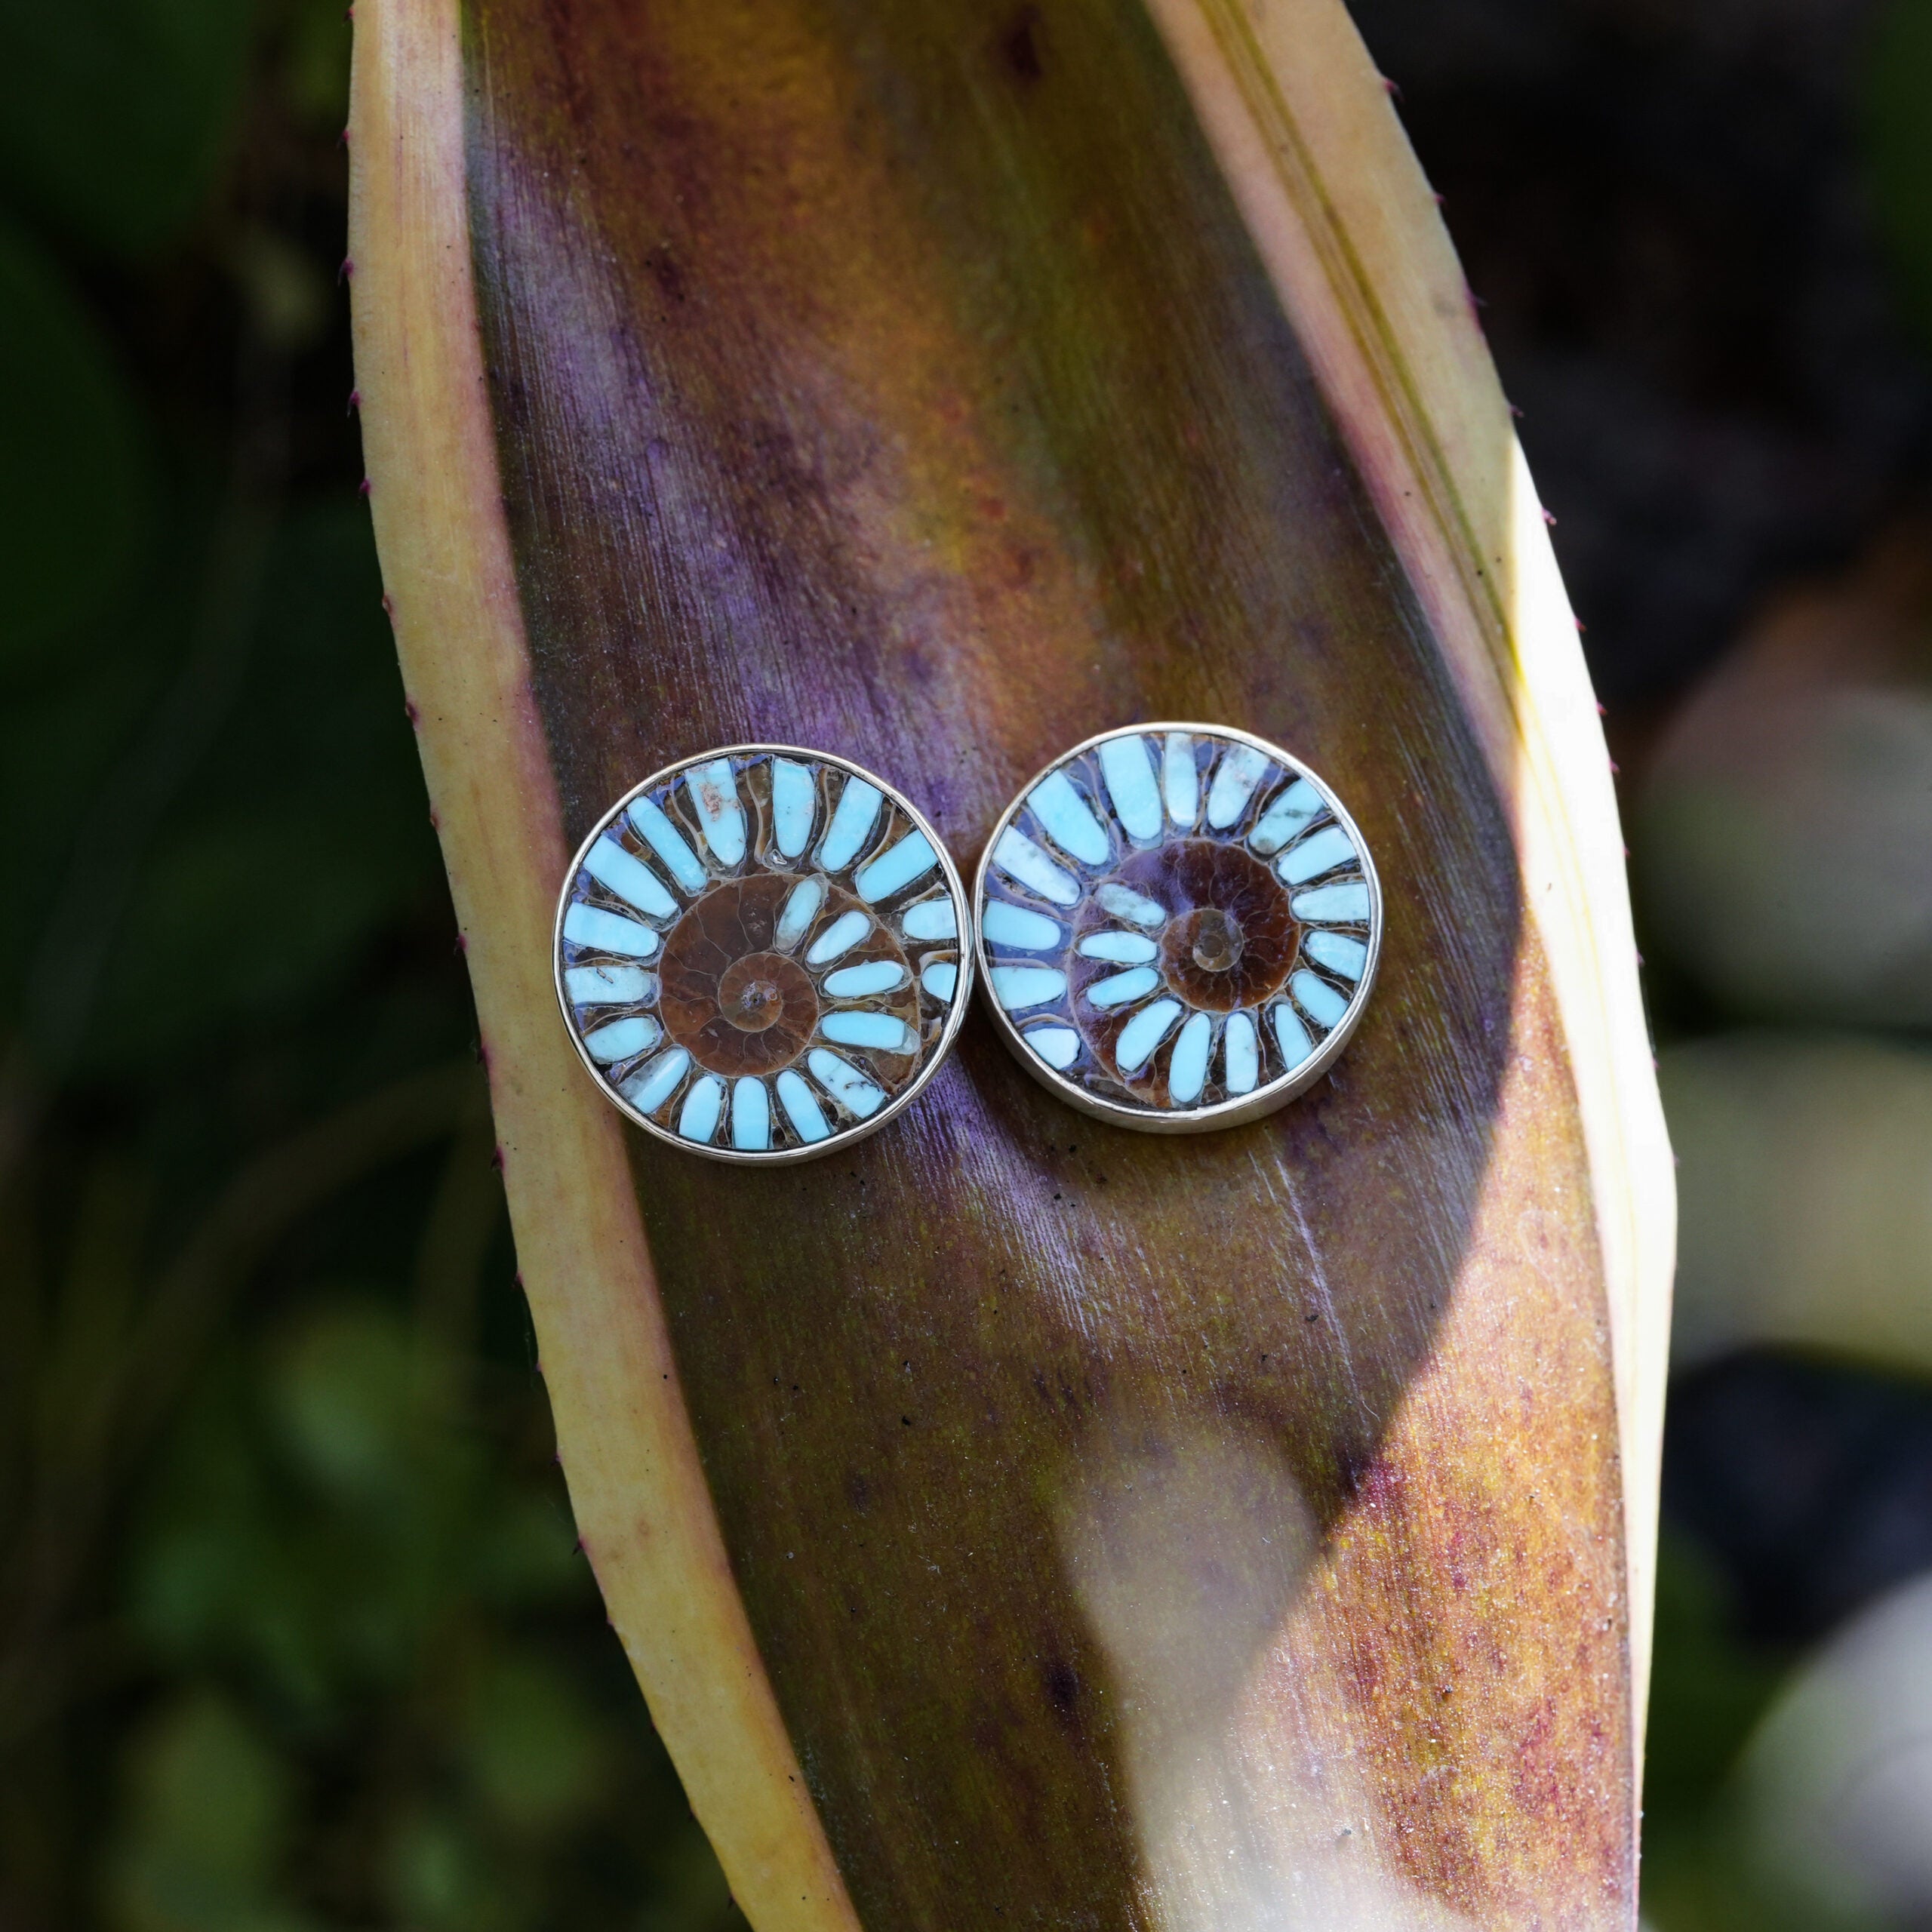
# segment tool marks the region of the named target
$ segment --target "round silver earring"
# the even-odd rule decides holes
[[[1327,785],[1288,752],[1251,734],[1221,726],[1161,723],[1109,731],[1075,746],[1032,781],[1001,816],[980,861],[973,889],[974,945],[995,1023],[1027,1071],[1071,1106],[1131,1129],[1169,1134],[1206,1131],[1252,1121],[1284,1105],[1328,1072],[1361,1017],[1380,961],[1383,921],[1380,883],[1361,834]]]
[[[873,1133],[911,1102],[938,1068],[960,1026],[973,978],[964,891],[957,869],[934,830],[903,794],[848,759],[789,746],[757,744],[706,751],[648,777],[607,811],[572,861],[559,898],[553,942],[557,995],[572,1041],[598,1088],[628,1118],[660,1140],[720,1161],[764,1165],[811,1159]]]

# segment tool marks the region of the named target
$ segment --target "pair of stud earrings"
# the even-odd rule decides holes
[[[1378,879],[1361,834],[1329,787],[1287,752],[1228,728],[1158,724],[1104,733],[1066,752],[1012,801],[992,831],[969,895],[942,841],[912,803],[884,780],[840,757],[786,746],[746,745],[703,753],[649,777],[609,810],[575,857],[561,895],[554,939],[557,992],[573,1041],[601,1089],[630,1119],[660,1138],[709,1157],[752,1164],[809,1159],[875,1131],[913,1100],[952,1048],[977,978],[1001,1033],[1029,1072],[1069,1105],[1122,1126],[1162,1134],[1198,1131],[1257,1119],[1303,1092],[1331,1067],[1361,1016],[1378,963],[1383,914]]]

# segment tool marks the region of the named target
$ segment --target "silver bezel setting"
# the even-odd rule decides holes
[[[663,768],[629,789],[602,814],[573,856],[558,894],[551,942],[553,989],[572,1047],[604,1097],[644,1132],[688,1154],[735,1165],[766,1167],[801,1163],[845,1150],[879,1131],[917,1099],[952,1049],[972,998],[976,954],[969,934],[971,912],[961,877],[947,848],[929,821],[901,792],[865,768],[837,754],[787,743],[758,742],[709,749]],[[565,977],[576,961],[566,961],[565,921],[579,897],[578,882],[598,842],[624,820],[633,803],[718,760],[754,761],[775,758],[825,768],[871,786],[929,843],[952,905],[956,930],[957,976],[938,1035],[925,1044],[909,1081],[870,1115],[836,1126],[823,1140],[765,1149],[743,1149],[721,1142],[696,1142],[641,1110],[624,1095],[587,1047]],[[877,836],[876,825],[858,851],[837,872],[854,877],[893,841]],[[716,868],[700,847],[697,855],[718,882],[752,872],[759,863],[749,847],[736,868]],[[814,820],[801,855],[802,881],[829,827]],[[809,922],[795,944],[804,952],[811,930]],[[623,915],[646,925],[648,917],[635,910]],[[703,895],[702,890],[680,907],[680,915]],[[661,936],[676,929],[674,919],[659,930]],[[716,1131],[721,1137],[728,1129],[721,1119]]]
[[[1228,725],[1161,721],[1128,726],[1095,734],[1060,755],[1021,787],[992,829],[975,870],[971,898],[973,949],[983,1004],[1005,1044],[1029,1075],[1057,1098],[1085,1115],[1134,1131],[1158,1134],[1189,1134],[1238,1126],[1268,1116],[1306,1091],[1327,1075],[1348,1044],[1366,1009],[1380,965],[1383,938],[1383,903],[1377,872],[1358,826],[1330,786],[1304,762],[1272,742]],[[1309,822],[1280,849],[1284,851],[1330,820],[1340,826],[1352,847],[1368,896],[1365,962],[1343,1013],[1305,1060],[1247,1094],[1192,1107],[1137,1105],[1096,1093],[1049,1064],[1025,1041],[1027,1028],[1052,1024],[1052,1015],[1016,1019],[996,997],[994,970],[1001,964],[988,946],[983,927],[988,882],[1002,838],[1015,824],[1043,781],[1110,741],[1131,737],[1163,740],[1171,733],[1245,746],[1280,768],[1286,783],[1257,783],[1249,801],[1263,794],[1277,798],[1297,780],[1306,781],[1320,796],[1326,813]],[[1063,868],[1086,876],[1077,859],[1054,845],[1048,848]],[[1156,850],[1170,835],[1164,812],[1161,837],[1136,849]],[[1173,1047],[1165,1038],[1149,1061]]]

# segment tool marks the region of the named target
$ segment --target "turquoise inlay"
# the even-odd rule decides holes
[[[774,1084],[781,1106],[801,1143],[811,1143],[827,1138],[831,1131],[819,1106],[801,1076],[789,1068],[779,1073]]]
[[[724,1090],[721,1080],[706,1074],[694,1082],[687,1094],[678,1120],[677,1131],[681,1137],[701,1143],[709,1143],[715,1134],[723,1108]]]
[[[806,954],[807,964],[817,967],[830,963],[861,941],[871,930],[872,922],[869,915],[854,908],[844,913],[820,934]]]
[[[1238,1011],[1229,1016],[1223,1033],[1224,1083],[1230,1094],[1250,1093],[1258,1082],[1260,1063],[1257,1039],[1254,1022],[1247,1013]]]
[[[718,758],[691,769],[685,777],[687,793],[698,817],[700,835],[712,854],[723,866],[736,866],[743,858],[746,847],[746,825],[729,758]]]
[[[1080,941],[1076,949],[1083,956],[1124,965],[1139,965],[1152,962],[1158,956],[1158,946],[1154,940],[1141,934],[1115,932],[1102,932],[1089,935]]]
[[[937,962],[925,968],[921,975],[921,986],[932,996],[944,1003],[950,1004],[955,995],[958,971],[957,964],[952,962]]]
[[[1249,746],[1235,742],[1221,757],[1209,791],[1207,814],[1208,824],[1216,830],[1224,830],[1238,820],[1270,764],[1266,755]]]
[[[584,1035],[583,1043],[587,1051],[601,1063],[609,1065],[629,1060],[651,1049],[661,1036],[661,1030],[656,1021],[638,1015],[614,1022]]]
[[[1296,972],[1289,980],[1289,990],[1300,1008],[1326,1029],[1332,1029],[1346,1012],[1349,1003],[1347,997],[1315,974],[1306,970]]]
[[[1056,921],[1042,914],[1004,901],[989,900],[981,915],[981,931],[987,944],[1025,951],[1045,951],[1059,946],[1062,929]]]
[[[833,971],[823,981],[823,990],[835,999],[857,999],[896,989],[906,983],[909,976],[905,967],[894,958],[863,962]]]
[[[817,782],[811,768],[792,761],[774,757],[771,761],[771,800],[774,839],[781,854],[789,858],[798,858],[809,842],[816,810]]]
[[[683,1048],[674,1048],[648,1064],[623,1084],[619,1091],[639,1112],[648,1114],[654,1111],[673,1093],[691,1063],[691,1055]]]
[[[995,995],[1000,1005],[1010,1011],[1042,1004],[1060,998],[1066,989],[1065,973],[1051,968],[995,964],[990,968],[989,976]]]
[[[828,872],[841,871],[857,857],[872,832],[881,804],[881,793],[866,781],[855,776],[848,778],[819,853],[820,863]]]
[[[1103,909],[1115,916],[1152,929],[1164,924],[1168,915],[1161,905],[1117,883],[1100,886],[1096,897]]]
[[[1153,991],[1159,983],[1159,974],[1151,967],[1142,967],[1106,977],[1086,987],[1085,996],[1091,1004],[1103,1010],[1130,1003]]]
[[[838,1044],[900,1054],[909,1054],[916,1051],[919,1038],[912,1028],[893,1016],[860,1010],[844,1010],[824,1015],[820,1022],[820,1031],[824,1038]]]
[[[1320,794],[1306,779],[1297,778],[1278,794],[1249,836],[1249,844],[1263,856],[1272,854],[1297,835],[1310,820],[1327,808]]]
[[[1168,1088],[1171,1101],[1186,1106],[1197,1100],[1204,1085],[1212,1041],[1213,1022],[1207,1013],[1195,1013],[1183,1025],[1176,1041],[1169,1064]]]
[[[1105,740],[1097,749],[1097,756],[1116,817],[1131,838],[1143,842],[1158,838],[1162,829],[1161,801],[1146,742],[1137,734]]]
[[[731,1100],[731,1144],[739,1151],[755,1152],[768,1151],[771,1140],[770,1098],[761,1079],[746,1076],[734,1082]]]
[[[563,926],[564,938],[580,947],[628,957],[650,958],[659,949],[659,937],[654,930],[638,922],[580,902],[571,906],[566,912]]]
[[[807,1062],[812,1075],[832,1097],[859,1118],[869,1118],[887,1099],[884,1092],[840,1057],[823,1048],[814,1048],[808,1054]]]
[[[1029,804],[1049,838],[1063,851],[1080,862],[1094,867],[1106,863],[1112,850],[1104,829],[1063,771],[1055,771],[1036,786],[1029,795]]]
[[[1184,1011],[1180,1001],[1169,998],[1154,1002],[1135,1014],[1122,1029],[1115,1043],[1115,1059],[1121,1072],[1131,1075],[1143,1066]]]
[[[917,940],[935,940],[955,938],[958,933],[957,915],[949,893],[921,900],[906,909],[901,916],[901,929],[907,938]]]
[[[1352,880],[1326,885],[1296,894],[1291,901],[1291,909],[1297,918],[1308,921],[1331,923],[1361,923],[1370,918],[1370,894],[1365,880]]]
[[[597,841],[585,859],[582,870],[642,913],[662,918],[675,918],[679,909],[678,903],[650,869],[607,834]]]
[[[1286,1070],[1291,1072],[1310,1057],[1315,1048],[1304,1024],[1285,1001],[1277,1005],[1272,1012],[1274,1026]]]
[[[937,854],[924,834],[916,830],[909,832],[860,871],[854,880],[854,888],[859,897],[869,903],[888,897],[937,865]]]
[[[628,966],[583,966],[566,969],[564,977],[566,995],[574,1006],[632,1004],[655,998],[657,989],[654,976],[639,968]]]
[[[1011,878],[1058,905],[1069,908],[1077,903],[1081,894],[1075,878],[1057,864],[1042,848],[1015,827],[1009,826],[1001,835],[994,851],[994,863]]]
[[[1309,932],[1304,941],[1304,951],[1316,962],[1349,979],[1359,980],[1366,966],[1369,949],[1363,942],[1340,933],[1326,931]]]
[[[687,841],[659,806],[646,797],[635,800],[627,810],[631,823],[688,894],[703,891],[709,876]]]
[[[1199,811],[1199,777],[1195,758],[1193,739],[1186,733],[1168,733],[1164,738],[1163,752],[1163,793],[1168,814],[1176,825],[1185,829],[1192,827]]]
[[[1276,862],[1276,869],[1285,883],[1298,885],[1355,859],[1355,848],[1346,833],[1339,825],[1330,825],[1312,834],[1282,855]]]
[[[801,881],[788,895],[781,908],[774,934],[774,943],[780,951],[790,951],[798,944],[816,917],[824,897],[824,884],[821,880],[814,876]]]
[[[1070,1066],[1078,1055],[1081,1043],[1079,1035],[1072,1029],[1060,1026],[1038,1026],[1022,1035],[1027,1044],[1048,1064],[1060,1071]]]

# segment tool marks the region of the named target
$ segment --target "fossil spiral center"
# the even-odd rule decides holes
[[[1244,946],[1244,936],[1238,923],[1220,909],[1210,907],[1200,909],[1189,917],[1190,931],[1186,937],[1193,962],[1204,971],[1218,974],[1231,971],[1240,960]]]

